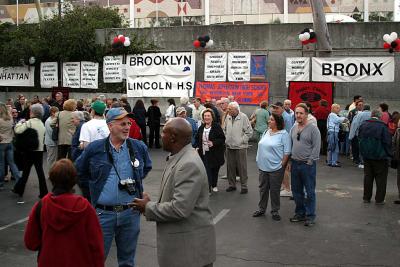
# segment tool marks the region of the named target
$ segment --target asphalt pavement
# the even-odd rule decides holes
[[[312,227],[306,227],[299,223],[292,223],[288,221],[294,212],[294,202],[286,198],[281,198],[281,222],[273,221],[269,213],[269,206],[265,217],[253,218],[252,213],[256,210],[259,198],[258,191],[258,170],[255,162],[256,146],[249,148],[248,159],[249,193],[241,196],[238,191],[226,193],[227,181],[221,178],[218,185],[220,192],[213,194],[210,203],[216,223],[217,243],[217,260],[213,266],[224,267],[316,266],[400,266],[400,205],[392,204],[397,195],[396,176],[395,170],[389,170],[386,205],[364,204],[362,200],[363,186],[363,171],[352,164],[350,160],[341,156],[342,168],[331,168],[324,165],[325,157],[321,157],[317,169],[317,215],[316,224]],[[22,205],[16,204],[16,197],[9,192],[13,182],[8,183],[5,190],[0,192],[0,266],[27,267],[36,266],[36,253],[26,250],[23,243],[23,235],[27,217],[33,204],[38,200],[39,189],[35,171],[32,170],[25,196],[26,203]],[[156,244],[156,223],[148,222],[143,218],[141,224],[141,232],[136,257],[138,267],[157,267]],[[153,148],[150,152],[153,162],[153,169],[144,181],[145,191],[149,192],[153,199],[157,198],[162,173],[167,153]],[[113,245],[105,266],[117,266],[115,245]],[[227,170],[221,170],[222,175]]]

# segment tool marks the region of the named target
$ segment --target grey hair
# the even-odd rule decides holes
[[[230,106],[238,110],[239,112],[240,109],[239,104],[235,101],[231,102],[227,105]]]
[[[34,117],[37,118],[42,119],[42,118],[44,114],[44,110],[42,104],[36,103],[38,104],[35,104],[31,105],[30,110]]]
[[[80,121],[84,121],[84,115],[82,111],[75,111],[71,113],[71,117],[72,116],[80,120]]]
[[[371,113],[371,118],[374,117],[379,118],[379,120],[382,116],[382,112],[380,110],[376,109],[374,109]]]
[[[228,98],[224,97],[221,97],[222,104],[223,103],[229,103],[230,102]]]
[[[180,103],[183,105],[185,105],[189,102],[189,98],[186,96],[182,96],[180,99]]]

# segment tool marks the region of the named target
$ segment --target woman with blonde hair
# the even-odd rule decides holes
[[[64,101],[63,107],[63,111],[56,114],[56,118],[53,120],[52,125],[54,127],[58,126],[59,130],[58,139],[58,154],[57,159],[66,158],[71,158],[71,149],[72,137],[77,127],[72,123],[72,112],[76,110],[77,104],[76,100],[72,99]]]
[[[15,179],[19,179],[20,175],[17,167],[14,161],[14,151],[12,143],[13,137],[14,136],[13,129],[13,119],[10,112],[5,104],[0,102],[0,188],[1,190],[4,186],[5,167],[6,163],[10,166],[11,172]]]

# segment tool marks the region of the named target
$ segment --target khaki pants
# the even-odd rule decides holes
[[[247,182],[248,178],[247,173],[247,149],[231,149],[227,148],[226,150],[227,172],[227,176],[229,184],[229,186],[234,187],[236,187],[236,169],[237,169],[240,177],[241,187],[243,189],[247,189]]]
[[[56,162],[57,158],[58,147],[56,146],[46,146],[47,152],[47,161],[48,169],[49,171],[55,162]]]

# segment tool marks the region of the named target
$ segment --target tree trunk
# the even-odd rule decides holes
[[[39,22],[41,22],[43,20],[43,16],[40,3],[40,0],[35,0],[35,5],[38,15]]]
[[[331,41],[326,21],[325,13],[324,13],[322,0],[310,0],[313,16],[313,20],[314,30],[316,34],[317,38],[318,51],[319,50],[323,50],[318,54],[320,55],[329,56],[332,51]]]

